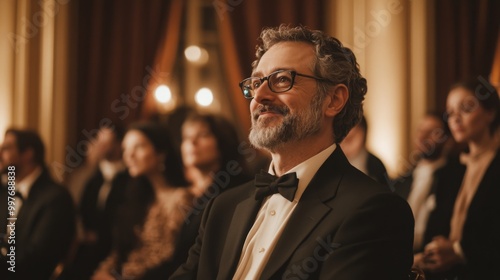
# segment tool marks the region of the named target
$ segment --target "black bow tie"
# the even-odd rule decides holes
[[[290,201],[293,201],[297,189],[298,183],[298,179],[295,172],[286,174],[280,177],[277,177],[266,172],[262,170],[260,173],[256,174],[255,179],[255,184],[257,188],[255,195],[255,199],[259,200],[268,196],[279,192],[283,197]]]

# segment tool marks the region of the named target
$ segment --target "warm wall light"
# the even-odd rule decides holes
[[[185,56],[189,61],[194,61],[192,62],[199,60],[201,57],[201,49],[197,46],[190,46],[186,48],[184,52]]]
[[[169,87],[165,85],[159,85],[155,91],[155,98],[159,103],[163,103],[163,104],[167,103],[172,100],[172,95]]]
[[[212,104],[214,97],[213,99],[213,94],[211,90],[208,88],[200,88],[195,95],[195,100],[197,104],[201,106],[206,107]]]
[[[208,52],[204,49],[194,45],[186,48],[184,52],[186,59],[191,62],[202,65],[206,63],[207,62],[209,57]]]

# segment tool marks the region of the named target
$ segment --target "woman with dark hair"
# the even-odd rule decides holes
[[[246,164],[242,153],[237,150],[240,143],[235,127],[226,119],[221,116],[206,114],[192,114],[183,123],[181,132],[182,136],[181,151],[184,167],[186,171],[186,176],[191,184],[189,189],[197,196],[201,196],[213,182],[214,175],[219,172],[227,172],[228,164],[237,164],[238,174],[232,176],[227,184],[233,186],[243,183],[247,176]],[[219,187],[224,190],[227,186],[222,183]]]
[[[187,258],[189,249],[194,242],[197,235],[203,211],[209,200],[226,190],[244,183],[252,179],[248,174],[246,161],[243,153],[249,154],[248,151],[238,150],[240,143],[235,127],[226,119],[219,115],[194,113],[187,117],[182,126],[181,131],[182,138],[181,147],[181,153],[186,176],[189,182],[189,190],[194,196],[186,217],[186,222],[183,227],[180,241],[178,245],[176,258],[181,265]]]
[[[181,159],[171,143],[166,129],[155,123],[146,122],[132,125],[125,135],[122,143],[124,160],[130,174],[134,180],[128,191],[127,197],[119,216],[116,228],[114,251],[102,264],[92,278],[95,280],[114,279],[159,279],[172,273],[176,268],[173,262],[177,240],[185,218],[185,209],[192,201],[189,191],[185,188],[187,184],[183,176]]]
[[[498,200],[500,196],[500,153],[498,147],[498,142],[495,136],[500,126],[500,103],[498,93],[491,87],[486,87],[476,82],[457,84],[451,88],[446,102],[449,127],[454,138],[459,143],[466,143],[468,147],[468,152],[461,155],[460,160],[467,167],[456,199],[450,224],[450,232],[448,236],[437,236],[426,246],[423,258],[418,265],[429,272],[430,279],[498,279],[497,267],[500,262],[500,204]]]

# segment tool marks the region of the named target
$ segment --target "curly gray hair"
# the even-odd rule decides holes
[[[349,98],[346,104],[339,114],[335,118],[333,124],[334,135],[336,143],[340,143],[352,128],[360,121],[363,114],[363,104],[364,97],[367,91],[367,82],[365,78],[361,76],[359,68],[354,53],[348,48],[343,46],[339,40],[330,36],[319,30],[311,30],[303,26],[291,27],[284,25],[273,28],[266,28],[260,33],[259,43],[256,48],[256,59],[252,64],[254,71],[262,57],[271,47],[280,42],[304,42],[309,43],[315,47],[316,59],[313,70],[314,74],[327,80],[328,82],[319,82],[319,93],[325,96],[331,86],[339,84],[343,84],[349,89]]]

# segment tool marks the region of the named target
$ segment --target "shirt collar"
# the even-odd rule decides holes
[[[20,181],[16,183],[16,191],[20,193],[22,196],[24,200],[26,200],[34,183],[42,173],[42,169],[41,167],[37,167],[28,175],[23,179]]]
[[[427,173],[431,173],[442,167],[446,164],[446,158],[442,157],[441,157],[434,161],[423,159],[418,162],[414,172],[417,173],[422,172]]]
[[[295,202],[299,201],[303,193],[310,182],[321,166],[327,159],[336,149],[336,145],[335,143],[325,149],[312,157],[304,161],[286,172],[286,174],[289,173],[296,172],[297,177],[299,180],[297,190],[295,194],[294,200]],[[275,174],[273,166],[273,163],[271,163],[269,169],[269,173],[274,175]]]
[[[102,174],[105,181],[110,181],[114,178],[116,174],[126,169],[125,164],[121,161],[113,161],[103,160],[99,162],[99,168]]]

